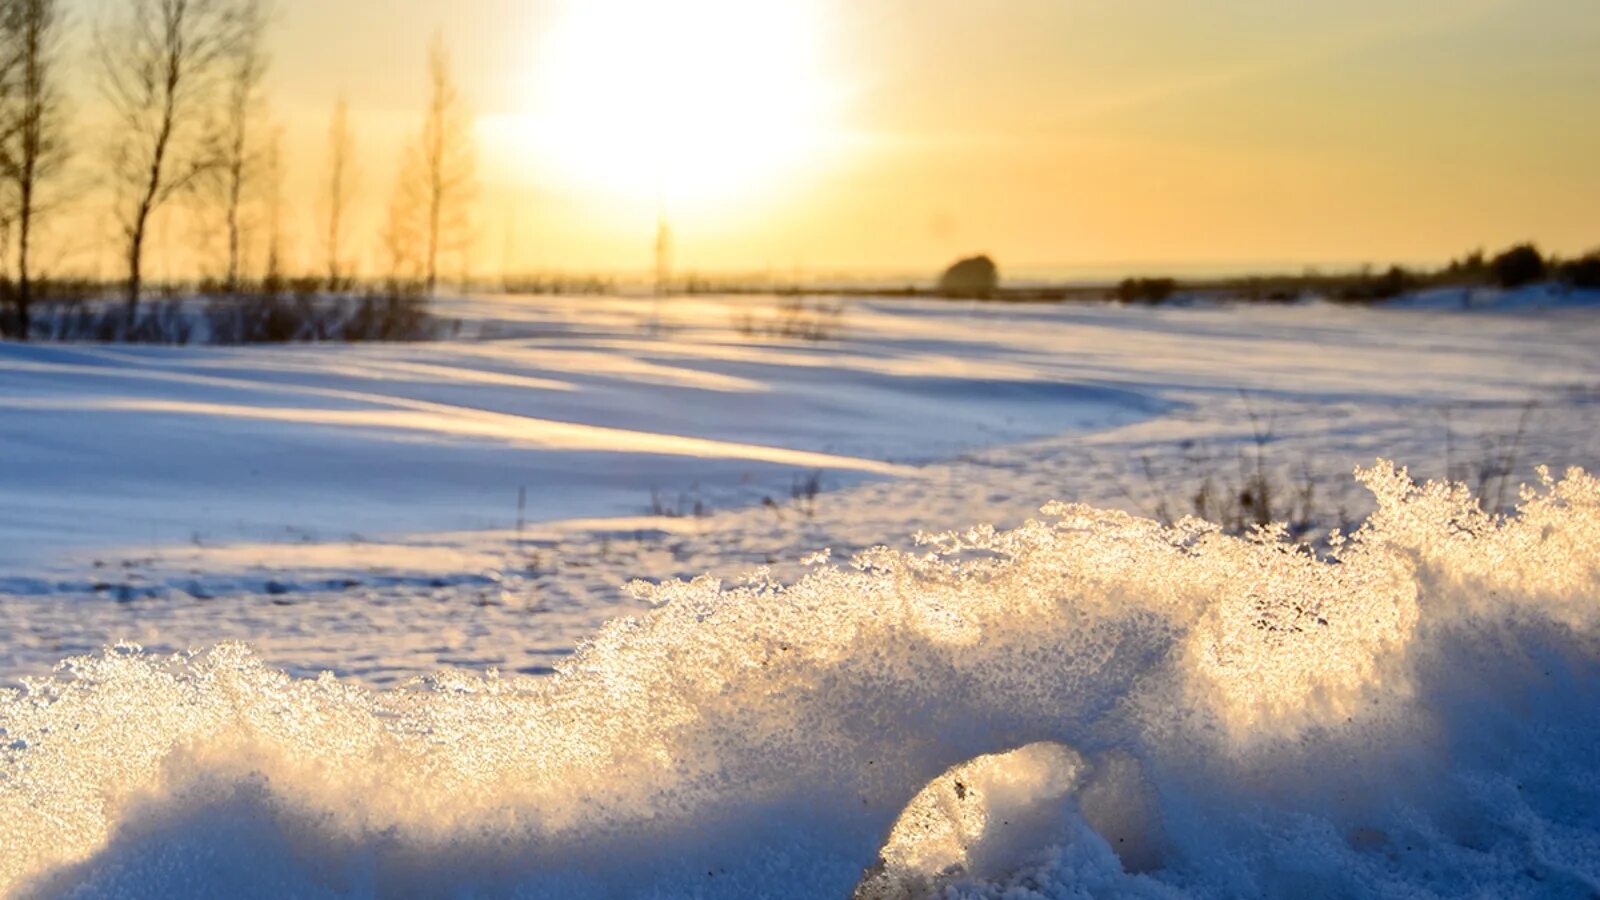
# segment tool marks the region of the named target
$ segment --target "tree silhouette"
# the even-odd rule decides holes
[[[233,34],[226,64],[226,103],[224,127],[219,155],[228,246],[227,251],[226,286],[229,293],[236,293],[240,286],[244,227],[242,216],[248,186],[257,174],[259,155],[251,143],[252,125],[260,112],[262,83],[269,65],[262,44],[270,10],[264,0],[236,0],[233,16]]]
[[[0,31],[0,57],[5,60],[0,77],[6,83],[0,110],[0,176],[6,188],[4,218],[15,226],[17,235],[17,283],[14,298],[20,339],[27,340],[31,327],[31,308],[34,292],[32,254],[38,221],[53,208],[42,193],[58,179],[68,160],[67,110],[58,80],[63,22],[59,0],[14,0],[4,5]]]
[[[471,132],[472,121],[453,79],[449,55],[442,36],[436,33],[428,52],[429,97],[422,130],[407,152],[392,201],[384,240],[390,256],[391,272],[396,277],[420,278],[429,296],[436,291],[441,254],[464,251],[470,238],[470,207],[475,195],[475,148]]]
[[[209,129],[214,102],[226,82],[229,62],[239,37],[240,11],[234,0],[119,0],[111,26],[97,35],[102,90],[118,122],[109,150],[109,173],[116,195],[116,212],[125,242],[127,271],[126,298],[129,319],[136,313],[142,290],[144,254],[153,214],[219,166],[215,136]]]
[[[344,276],[343,246],[346,235],[348,210],[354,198],[357,187],[356,174],[351,167],[355,156],[354,139],[349,124],[347,103],[342,97],[336,104],[329,130],[329,166],[326,201],[327,207],[327,224],[325,236],[326,262],[330,287],[337,289]]]
[[[261,173],[267,232],[265,279],[271,284],[281,284],[284,276],[282,223],[283,219],[283,191],[284,169],[282,157],[283,131],[280,126],[272,129],[263,154]]]
[[[1521,244],[1510,248],[1495,257],[1489,264],[1490,273],[1495,283],[1504,288],[1511,289],[1542,280],[1546,274],[1546,263],[1540,251],[1533,244]]]

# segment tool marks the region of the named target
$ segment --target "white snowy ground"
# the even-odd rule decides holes
[[[880,543],[903,546],[914,532],[1020,522],[1052,499],[1080,500],[1148,515],[1183,515],[1204,471],[1238,483],[1241,452],[1253,457],[1259,435],[1286,488],[1312,479],[1323,518],[1360,520],[1366,500],[1348,473],[1380,456],[1473,482],[1487,463],[1517,470],[1494,485],[1508,502],[1536,464],[1594,466],[1600,415],[1600,321],[1579,309],[1509,316],[1303,306],[1170,309],[884,301],[849,304],[833,342],[764,339],[744,333],[781,315],[771,299],[493,298],[446,303],[441,314],[462,320],[465,339],[431,344],[268,348],[0,347],[0,678],[45,673],[58,659],[127,639],[162,653],[244,639],[272,663],[302,675],[327,670],[380,686],[446,668],[542,673],[606,620],[642,608],[618,589],[629,580],[738,575],[766,564],[793,575],[798,558],[827,547],[840,556]],[[825,494],[795,501],[796,490],[818,474]],[[651,516],[653,502],[684,516]]]
[[[1570,307],[1498,313],[1302,306],[1174,309],[871,302],[847,304],[837,342],[755,340],[732,325],[777,314],[772,301],[583,299],[453,302],[465,338],[433,345],[223,350],[0,346],[0,674],[25,686],[0,698],[0,895],[700,897],[1462,896],[1591,897],[1600,892],[1600,482],[1576,473],[1526,496],[1516,518],[1492,520],[1464,495],[1377,467],[1357,486],[1350,469],[1386,455],[1423,476],[1450,473],[1507,506],[1536,463],[1600,468],[1600,317]],[[1259,457],[1286,500],[1305,499],[1325,526],[1379,512],[1352,542],[1317,534],[1330,556],[1122,515],[1183,515],[1196,492],[1235,493]],[[914,549],[913,534],[985,524],[982,528]],[[646,516],[652,487],[664,503],[704,516]],[[816,470],[828,492],[792,497]]]

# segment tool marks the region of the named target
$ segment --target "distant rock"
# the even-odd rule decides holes
[[[940,279],[938,289],[941,295],[956,297],[987,297],[995,293],[999,285],[999,273],[995,262],[985,254],[961,260],[949,267]]]

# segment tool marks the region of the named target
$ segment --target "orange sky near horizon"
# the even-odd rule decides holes
[[[273,45],[272,104],[287,133],[292,232],[314,235],[328,115],[339,95],[348,96],[364,162],[354,246],[370,271],[377,265],[376,236],[403,142],[419,123],[425,45],[436,26],[451,44],[461,85],[478,115],[482,185],[473,271],[647,271],[659,207],[673,223],[678,271],[924,273],[964,253],[989,252],[1009,271],[1441,261],[1469,248],[1533,239],[1554,252],[1575,253],[1600,245],[1600,99],[1600,20],[1590,0],[1441,0],[1424,4],[1153,0],[788,0],[453,0],[445,11],[435,0],[280,0]],[[310,266],[319,250],[308,236],[289,251]]]

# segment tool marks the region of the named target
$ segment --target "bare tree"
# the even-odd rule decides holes
[[[395,283],[414,283],[422,280],[423,256],[422,220],[424,207],[421,185],[415,175],[420,165],[414,161],[415,148],[408,148],[401,172],[388,204],[386,223],[381,235],[390,280]]]
[[[262,172],[267,225],[266,279],[273,284],[281,284],[283,277],[283,241],[282,237],[284,169],[282,158],[283,131],[281,127],[272,129],[264,154]]]
[[[423,128],[416,143],[408,149],[390,212],[390,223],[384,237],[397,272],[406,253],[412,268],[419,271],[427,292],[431,295],[437,287],[440,256],[446,252],[464,252],[470,239],[470,207],[475,195],[475,149],[471,131],[472,121],[453,79],[449,56],[442,35],[436,34],[429,50],[429,98]]]
[[[137,310],[143,282],[144,253],[153,213],[219,166],[212,130],[214,103],[227,82],[229,60],[233,57],[242,17],[236,0],[118,0],[116,19],[96,35],[105,97],[116,116],[116,134],[110,147],[109,174],[117,190],[117,215],[124,239],[128,274],[126,298],[130,319]]]
[[[654,247],[655,263],[654,294],[659,297],[666,294],[670,290],[672,270],[672,232],[664,211],[658,212],[657,233]]]
[[[21,67],[21,55],[11,46],[5,46],[0,53],[0,149],[11,147],[19,129],[19,109],[18,98],[21,94],[18,74]],[[8,45],[18,33],[21,20],[19,0],[0,0],[0,35]],[[9,196],[0,195],[7,202],[0,202],[0,247],[9,247],[16,216],[15,204]],[[10,278],[9,258],[0,253],[0,278]],[[0,188],[8,186],[0,183]]]
[[[260,110],[260,92],[269,62],[262,46],[269,14],[266,0],[236,0],[231,12],[232,34],[225,66],[227,86],[225,121],[220,153],[227,240],[226,288],[229,293],[236,293],[240,286],[242,246],[244,234],[243,209],[249,185],[256,173],[258,153],[251,143],[251,127]]]
[[[58,80],[64,23],[59,0],[10,0],[4,4],[0,32],[0,56],[5,59],[3,76],[7,84],[0,107],[0,175],[5,185],[6,218],[17,234],[17,283],[15,300],[20,338],[26,340],[30,332],[33,294],[32,249],[37,224],[52,208],[43,195],[64,169],[70,152],[66,136],[67,111]]]
[[[344,276],[343,247],[349,206],[353,201],[357,187],[356,174],[350,169],[354,158],[354,139],[349,125],[347,102],[341,97],[335,108],[329,132],[329,171],[327,201],[328,218],[326,235],[327,267],[330,287],[337,289]]]

